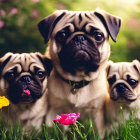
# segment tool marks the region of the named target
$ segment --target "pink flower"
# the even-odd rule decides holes
[[[53,119],[53,122],[57,122],[57,121],[61,124],[65,125],[69,125],[75,123],[75,122],[79,117],[80,119],[80,113],[69,113],[71,114],[66,114],[56,115],[56,119]]]
[[[0,20],[0,29],[3,28],[5,24],[4,21]]]
[[[5,16],[6,14],[5,10],[0,10],[0,14],[1,16]]]
[[[41,1],[39,0],[31,0],[33,3],[37,3]]]
[[[30,95],[30,91],[28,90],[24,90],[24,93],[28,95]]]
[[[32,16],[34,19],[38,18],[39,14],[38,10],[33,10],[32,12]]]
[[[11,9],[9,14],[12,16],[18,13],[20,11],[16,8],[13,8]]]

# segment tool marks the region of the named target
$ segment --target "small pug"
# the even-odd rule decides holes
[[[7,122],[14,124],[20,121],[21,121],[22,124],[24,129],[28,129],[32,127],[29,126],[34,126],[37,130],[40,128],[43,121],[43,118],[46,113],[47,109],[47,103],[46,99],[47,91],[47,80],[49,75],[52,68],[52,64],[50,60],[39,53],[25,53],[19,54],[7,53],[1,58],[0,59],[0,96],[5,96],[10,100],[10,104],[7,108],[3,108],[2,113],[3,119]]]
[[[122,110],[124,113],[124,118],[126,122],[129,118],[130,111],[133,110],[137,109],[136,112],[136,118],[137,116],[140,120],[140,64],[138,60],[135,60],[131,62],[124,62],[114,63],[111,61],[109,61],[109,63],[107,71],[107,75],[109,86],[109,95],[106,100],[106,110],[105,114],[106,118],[106,124],[108,131],[112,131],[114,126],[115,127],[118,128],[118,124],[119,122],[121,123],[123,119],[122,114]]]
[[[104,119],[104,109],[103,109],[105,97],[107,93],[105,68],[110,54],[109,35],[115,42],[119,32],[121,24],[121,19],[106,12],[101,10],[89,11],[74,11],[60,10],[55,12],[41,21],[40,21],[38,25],[39,30],[44,39],[46,43],[49,41],[49,45],[46,51],[46,55],[51,59],[54,67],[49,78],[48,90],[49,96],[48,98],[50,106],[47,115],[46,119],[46,123],[52,123],[52,118],[55,118],[56,114],[75,112],[81,112],[81,117],[91,116],[94,121],[95,119],[96,127],[100,133],[101,137],[103,137]]]

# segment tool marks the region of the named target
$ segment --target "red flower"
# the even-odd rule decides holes
[[[56,119],[53,119],[53,122],[57,122],[57,121],[61,124],[65,125],[69,125],[75,123],[75,122],[79,117],[80,119],[80,113],[69,113],[71,114],[66,114],[56,115]]]

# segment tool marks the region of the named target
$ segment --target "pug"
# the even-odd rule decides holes
[[[59,10],[54,12],[54,13],[40,21],[38,25],[39,30],[44,39],[46,43],[49,41],[49,44],[46,51],[46,56],[52,60],[53,65],[53,69],[49,78],[48,89],[49,97],[48,95],[49,104],[49,108],[48,113],[46,119],[46,123],[51,125],[52,121],[52,118],[55,118],[56,114],[75,112],[81,112],[81,118],[84,117],[91,116],[94,121],[95,119],[96,126],[99,130],[102,138],[104,123],[104,109],[103,109],[105,97],[107,93],[105,68],[110,55],[109,36],[115,41],[119,32],[121,24],[121,19],[106,12],[100,9],[93,11],[75,11]]]
[[[136,118],[140,119],[140,64],[138,60],[135,60],[131,62],[122,62],[114,63],[111,61],[110,60],[108,66],[107,71],[107,75],[109,86],[109,95],[106,99],[106,108],[105,106],[106,112],[105,110],[106,122],[107,130],[112,132],[113,128],[113,127],[118,128],[118,124],[120,123],[121,124],[123,119],[126,121],[128,121],[130,113],[130,111],[136,111],[133,116],[138,117]],[[123,115],[124,113],[124,117]]]
[[[47,102],[46,98],[47,94],[48,77],[52,68],[52,64],[50,60],[39,53],[23,53],[19,54],[19,53],[14,54],[9,52],[5,54],[1,59],[0,57],[0,96],[5,96],[10,100],[10,104],[9,106],[2,109],[2,116],[4,121],[10,123],[14,124],[19,122],[20,120],[21,122],[24,130],[27,129],[31,128],[33,126],[36,130],[40,129],[45,113],[46,115],[47,107]]]

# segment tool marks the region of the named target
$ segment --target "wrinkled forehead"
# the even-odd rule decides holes
[[[80,30],[79,31],[83,29],[87,31],[88,32],[91,28],[91,27],[102,30],[105,34],[106,32],[106,30],[103,24],[100,20],[94,13],[94,11],[66,11],[66,13],[63,17],[56,25],[52,34],[54,35],[59,31],[63,29],[68,27],[72,33],[73,32],[76,30]]]
[[[127,75],[132,76],[133,75],[134,77],[134,74],[137,78],[139,76],[138,72],[135,70],[137,69],[135,69],[133,64],[128,62],[122,62],[118,63],[115,63],[111,64],[110,70],[108,76],[109,77],[115,75],[119,75],[120,78],[123,78],[127,76]]]
[[[34,54],[30,54],[24,53],[22,54],[13,54],[11,58],[7,64],[5,66],[3,70],[3,72],[12,70],[16,68],[18,72],[25,71],[29,71],[33,72],[35,68],[42,69],[44,70],[44,68],[41,62],[38,57]]]

